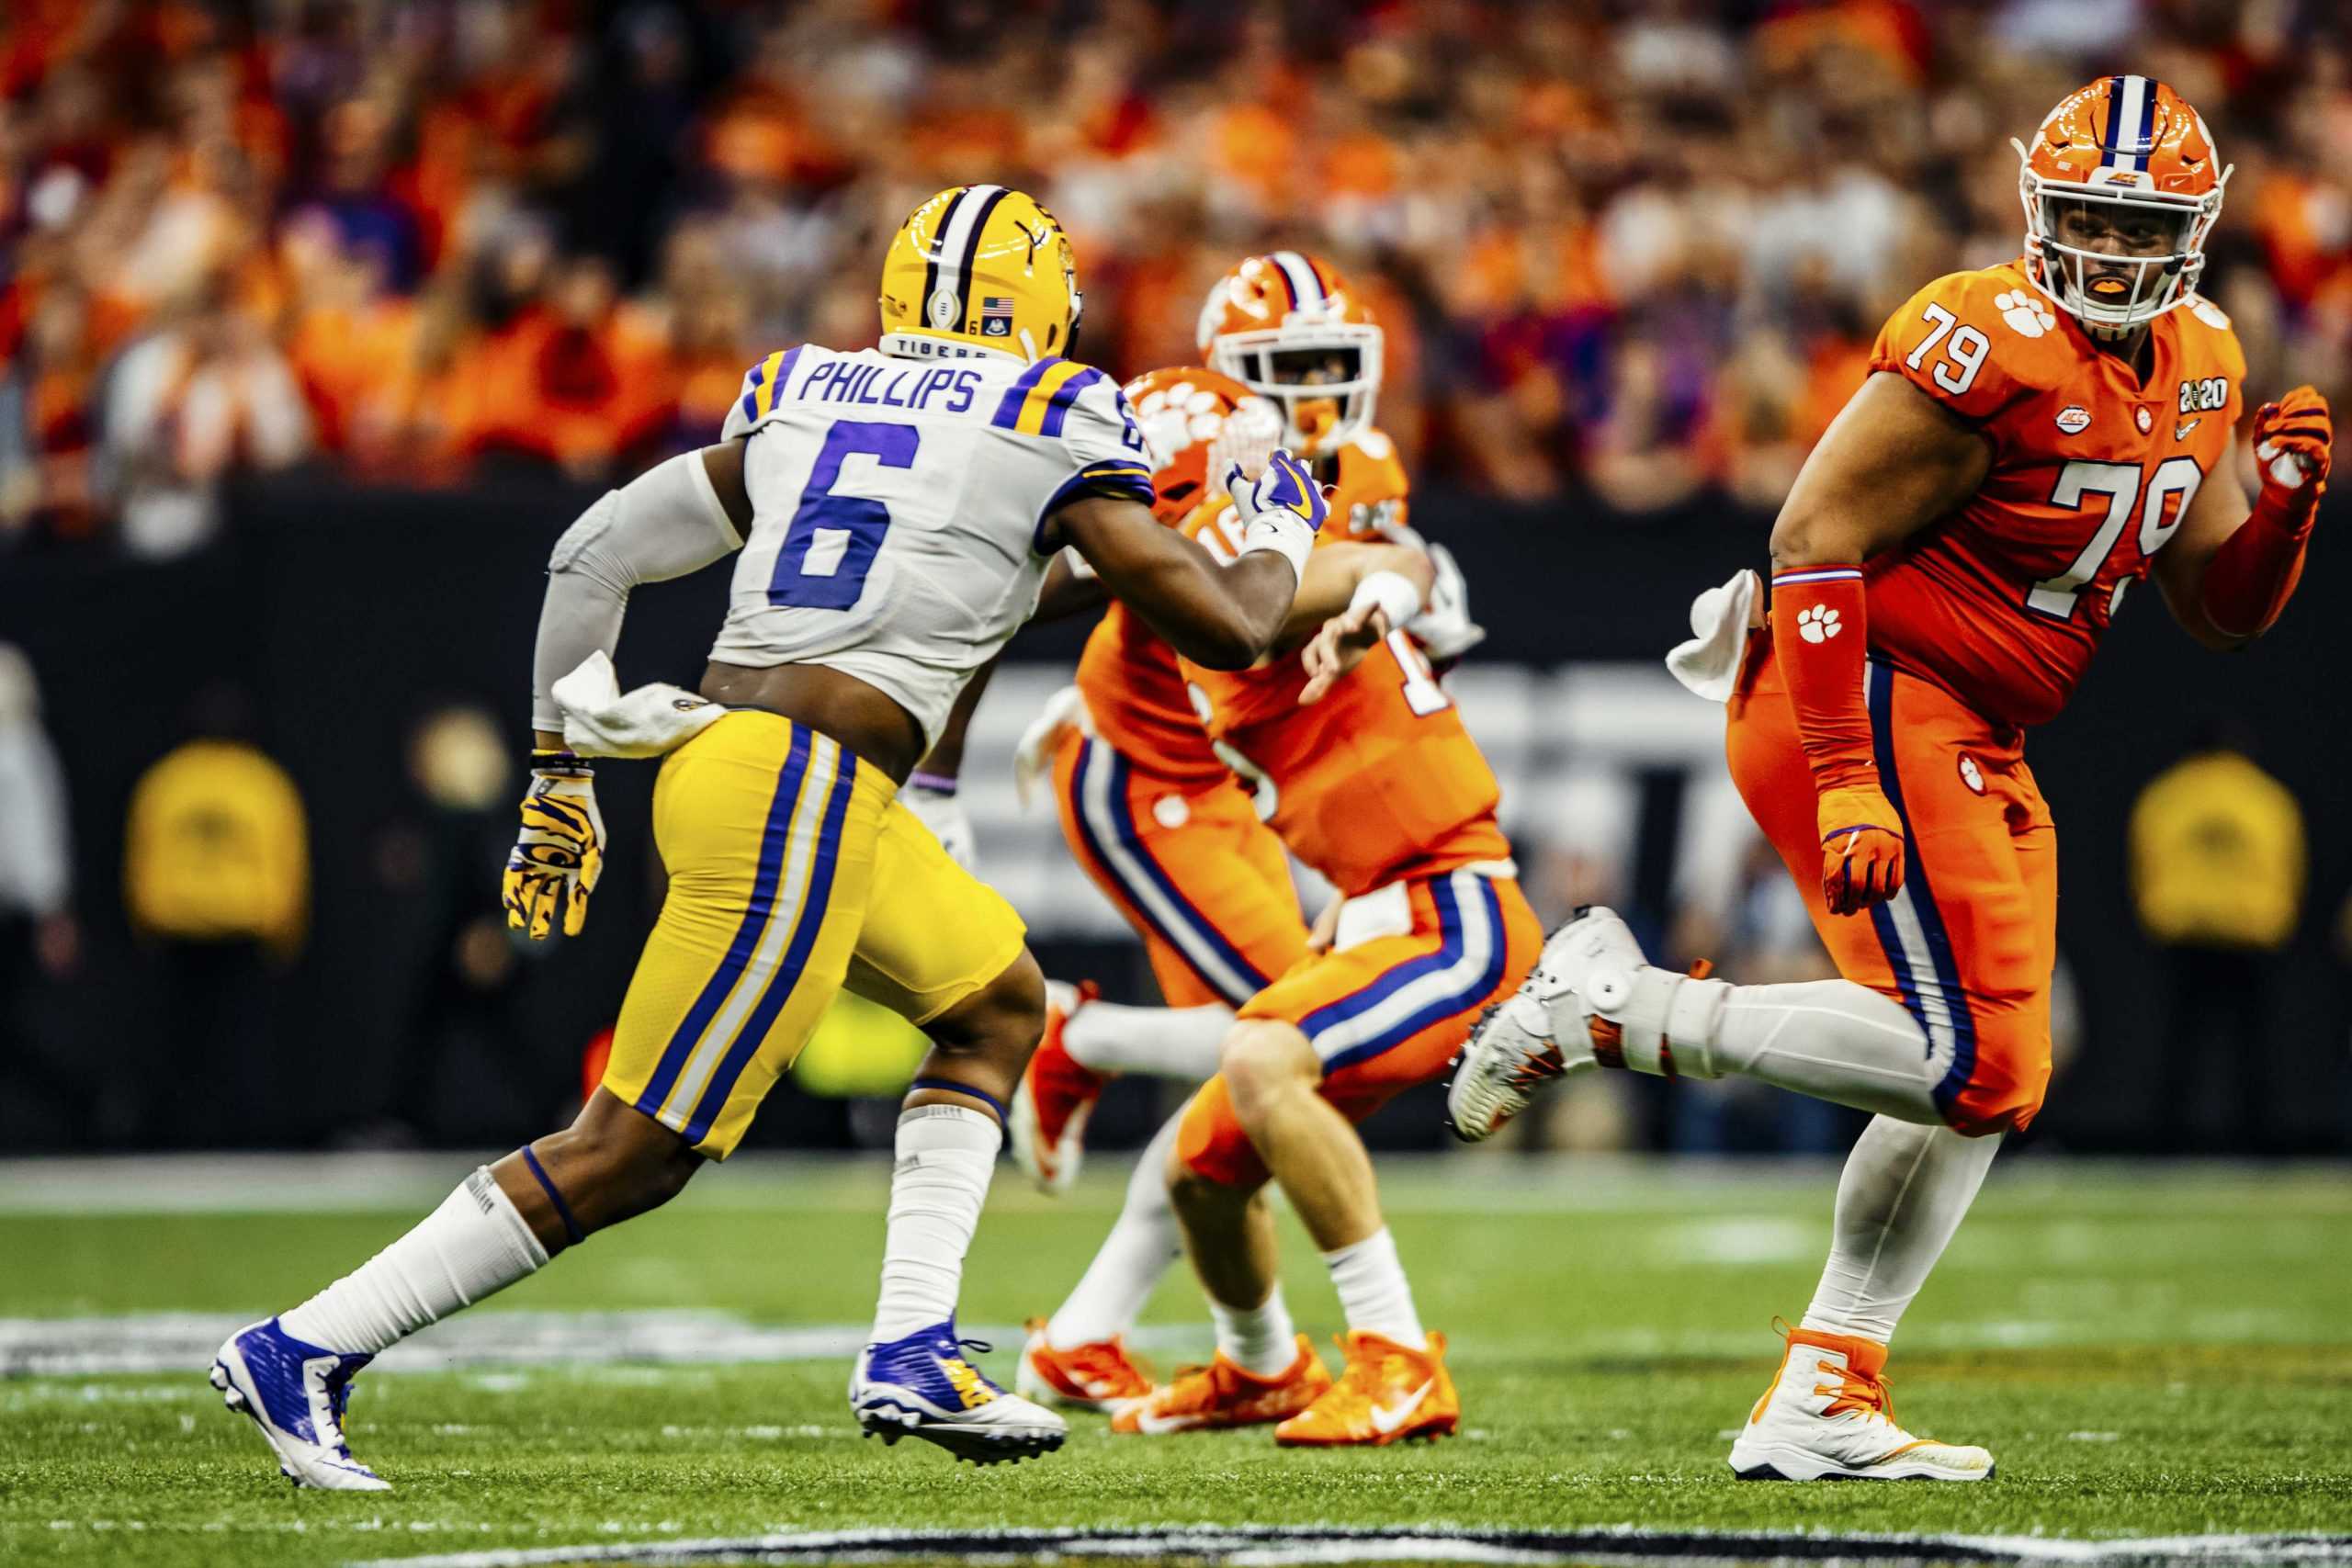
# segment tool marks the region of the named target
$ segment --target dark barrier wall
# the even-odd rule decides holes
[[[312,1144],[385,1112],[418,1069],[407,1038],[440,933],[422,891],[384,874],[386,831],[415,810],[401,753],[413,720],[450,698],[487,702],[519,740],[526,731],[530,650],[547,549],[587,496],[521,481],[458,494],[405,494],[291,481],[236,496],[229,536],[198,557],[161,567],[34,557],[0,559],[0,635],[31,654],[74,796],[80,899],[91,945],[79,978],[46,1003],[43,1049],[70,1083],[104,1090],[62,1120],[37,1094],[0,1108],[0,1135],[17,1147],[123,1141],[138,1122],[125,1106],[163,1092],[199,1111],[194,1139],[234,1145]],[[2340,678],[2352,664],[2352,518],[2332,502],[2298,601],[2274,636],[2242,656],[2207,655],[2172,627],[2153,589],[2139,589],[2070,712],[2031,739],[2029,754],[2062,827],[2062,940],[2083,987],[2086,1044],[2044,1116],[2042,1133],[2082,1147],[2147,1147],[2157,1108],[2148,1066],[2161,1015],[2154,954],[2137,932],[2125,884],[2125,820],[2133,796],[2209,713],[2237,715],[2259,740],[2262,760],[2304,803],[2312,865],[2301,931],[2279,992],[2267,1145],[2280,1150],[2342,1146],[2347,1117],[2346,968],[2331,938],[2352,872]],[[187,1062],[120,915],[121,825],[133,780],[176,739],[180,712],[201,683],[234,676],[258,696],[265,744],[294,774],[309,807],[314,868],[312,932],[302,958],[270,991],[269,1047],[232,1064]],[[1741,565],[1761,565],[1767,519],[1707,508],[1636,523],[1573,506],[1520,508],[1432,492],[1416,500],[1416,521],[1458,550],[1491,638],[1479,656],[1551,665],[1578,659],[1651,659],[1680,637],[1690,595]],[[533,1044],[525,1061],[433,1066],[458,1082],[444,1098],[471,1111],[427,1131],[476,1142],[537,1131],[553,1085],[571,1081],[580,1044],[617,1006],[650,899],[649,767],[612,766],[599,782],[618,849],[584,938],[534,953],[511,1021]],[[724,570],[639,593],[621,658],[631,677],[694,681],[725,598]],[[1016,656],[1067,660],[1082,626],[1024,633]],[[469,849],[481,898],[494,899],[497,850]]]

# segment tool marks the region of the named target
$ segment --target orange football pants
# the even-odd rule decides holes
[[[1283,841],[1257,818],[1250,796],[1234,780],[1204,787],[1155,778],[1102,740],[1072,732],[1056,755],[1056,796],[1064,834],[1081,866],[1142,938],[1164,999],[1171,1008],[1219,1003],[1237,1009],[1306,955],[1306,931]]]
[[[1397,1093],[1442,1075],[1485,1007],[1514,992],[1538,959],[1544,941],[1539,920],[1515,881],[1464,869],[1416,878],[1384,891],[1398,897],[1399,928],[1306,960],[1247,1003],[1239,1017],[1289,1021],[1304,1032],[1324,1066],[1319,1092],[1353,1123],[1361,1123]],[[1177,1156],[1193,1173],[1225,1186],[1256,1188],[1269,1173],[1235,1111],[1223,1074],[1207,1079],[1182,1113]]]
[[[1740,688],[1729,705],[1727,748],[1731,775],[1757,824],[1779,851],[1840,975],[1902,1003],[1926,1032],[1934,1100],[1951,1127],[1973,1136],[2025,1128],[2041,1105],[2052,1069],[2050,997],[2054,963],[2057,886],[2054,823],[2022,754],[2022,733],[1983,717],[1944,689],[1872,659],[1866,668],[1866,694],[1882,785],[1902,819],[1906,838],[1904,886],[1894,899],[1849,917],[1831,916],[1823,898],[1815,786],[1766,628],[1751,635]]]

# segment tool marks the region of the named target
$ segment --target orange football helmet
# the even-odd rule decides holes
[[[2068,96],[2046,117],[2030,147],[2013,140],[2021,158],[2020,192],[2028,220],[2026,246],[2030,270],[2042,291],[2098,337],[2125,337],[2188,298],[2204,265],[2203,243],[2218,217],[2231,168],[2222,165],[2201,118],[2172,87],[2144,76],[2120,75],[2099,79]],[[2120,249],[2094,248],[2098,240],[2113,236]]]
[[[1253,474],[1261,468],[1282,436],[1282,418],[1273,404],[1230,377],[1199,367],[1172,367],[1151,370],[1127,383],[1124,390],[1143,434],[1156,493],[1155,515],[1173,525],[1222,486],[1227,468],[1236,462]]]
[[[1382,375],[1382,330],[1332,265],[1303,252],[1281,251],[1245,258],[1212,288],[1199,318],[1196,340],[1206,363],[1279,407],[1283,417],[1283,444],[1298,456],[1319,458],[1335,451],[1371,422]]]

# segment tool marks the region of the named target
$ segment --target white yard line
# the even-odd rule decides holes
[[[851,1530],[779,1533],[742,1538],[492,1550],[367,1561],[350,1568],[536,1568],[539,1565],[596,1562],[677,1564],[729,1561],[875,1562],[906,1560],[1001,1562],[1036,1557],[1132,1559],[1174,1557],[1245,1568],[1380,1562],[1560,1564],[1928,1562],[1975,1562],[2123,1568],[2137,1564],[2352,1564],[2352,1537],[2220,1535],[2069,1541],[2041,1537],[1650,1530],[1633,1527],[1541,1533],[1430,1525],[1394,1530],[1313,1527],[1173,1525],[1123,1530]]]

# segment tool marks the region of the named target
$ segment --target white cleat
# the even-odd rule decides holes
[[[995,1384],[963,1357],[963,1348],[987,1348],[977,1342],[960,1340],[952,1319],[894,1342],[869,1345],[858,1356],[848,1389],[853,1412],[867,1436],[880,1436],[888,1447],[906,1436],[921,1438],[978,1465],[1037,1457],[1060,1447],[1068,1435],[1067,1424],[1058,1415]]]
[[[1729,1464],[1740,1480],[1924,1480],[1970,1483],[1992,1478],[1995,1458],[1984,1448],[1945,1443],[1910,1434],[1895,1423],[1889,1392],[1881,1375],[1887,1348],[1869,1339],[1795,1329],[1789,1334],[1781,1369],[1730,1450]]]
[[[354,1460],[341,1427],[352,1377],[371,1361],[372,1356],[340,1353],[294,1338],[273,1318],[243,1328],[221,1345],[209,1376],[229,1409],[250,1416],[277,1456],[281,1472],[299,1487],[386,1492],[390,1484]]]
[[[1588,906],[1548,939],[1536,965],[1516,993],[1482,1016],[1455,1062],[1448,1091],[1448,1119],[1456,1137],[1471,1144],[1487,1139],[1527,1108],[1537,1090],[1561,1077],[1597,1065],[1590,1023],[1594,1010],[1583,998],[1594,992],[1620,998],[1630,990],[1634,972],[1647,967],[1644,954],[1623,920],[1606,907]]]

